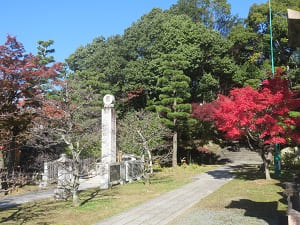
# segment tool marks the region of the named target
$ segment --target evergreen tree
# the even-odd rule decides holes
[[[162,61],[161,62],[160,70],[162,75],[158,80],[158,85],[160,93],[159,98],[155,105],[156,110],[161,117],[163,122],[172,130],[173,136],[172,163],[173,168],[177,166],[177,148],[178,132],[180,131],[180,127],[184,125],[187,121],[190,116],[191,109],[191,105],[187,101],[190,97],[189,86],[190,78],[184,74],[183,70],[188,66],[188,63],[181,54],[170,54],[166,54],[161,57]]]
[[[55,62],[54,58],[51,54],[51,56],[48,55],[55,52],[55,49],[51,48],[50,50],[49,47],[54,44],[54,42],[53,40],[43,41],[41,40],[37,42],[38,44],[37,51],[38,49],[37,56],[40,57],[39,64],[42,65],[47,65],[47,64]]]
[[[177,4],[173,5],[170,11],[176,14],[183,14],[187,15],[195,22],[200,22],[205,25],[209,29],[213,29],[219,31],[224,37],[228,34],[233,26],[241,22],[237,15],[231,15],[231,5],[225,0],[178,0]]]

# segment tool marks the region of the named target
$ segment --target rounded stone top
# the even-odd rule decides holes
[[[109,94],[108,94],[106,95],[105,95],[103,99],[104,105],[104,106],[109,107],[109,106],[113,106],[113,102],[115,101],[115,97],[113,95]]]

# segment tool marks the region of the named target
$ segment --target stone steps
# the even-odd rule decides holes
[[[222,148],[220,156],[220,160],[227,160],[231,162],[237,163],[254,164],[261,164],[262,162],[261,158],[257,152],[255,152],[247,150],[244,149],[236,152],[227,150]]]

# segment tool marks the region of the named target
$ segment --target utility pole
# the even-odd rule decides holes
[[[272,75],[274,79],[275,70],[274,65],[274,58],[273,41],[272,24],[272,13],[271,0],[269,0],[269,17],[270,23],[269,21],[270,27],[270,45],[271,57]],[[274,164],[275,176],[279,177],[281,173],[280,156],[279,149],[279,145],[277,144],[275,144],[274,148]]]

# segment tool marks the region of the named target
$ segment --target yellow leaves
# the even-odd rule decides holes
[[[252,54],[249,59],[249,62],[252,63],[256,63],[262,56],[262,52],[259,52]]]

